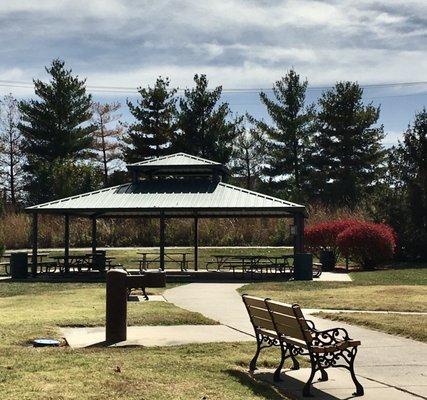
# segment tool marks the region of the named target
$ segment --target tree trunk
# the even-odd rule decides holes
[[[108,170],[107,163],[106,146],[104,134],[104,127],[102,123],[100,128],[101,134],[102,146],[103,156],[104,176],[104,187],[107,187],[108,185]]]
[[[293,146],[294,160],[294,167],[295,183],[296,189],[299,190],[300,188],[300,176],[299,169],[298,150],[298,140],[295,133]]]
[[[246,185],[247,189],[251,189],[251,178],[250,165],[250,161],[249,156],[247,148],[245,151],[246,155],[245,159],[246,163],[246,168],[247,178]]]
[[[10,195],[11,203],[14,210],[15,208],[16,203],[15,184],[14,168],[13,139],[13,133],[10,129],[9,134],[9,160],[10,166],[9,164],[10,172]]]

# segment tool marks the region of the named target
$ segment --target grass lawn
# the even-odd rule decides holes
[[[0,282],[0,391],[2,400],[29,399],[33,400],[66,399],[148,399],[152,400],[171,399],[286,399],[284,395],[277,392],[268,385],[254,380],[246,373],[247,366],[254,351],[254,343],[232,344],[210,344],[152,348],[111,348],[71,349],[65,346],[51,349],[32,348],[29,343],[33,338],[45,336],[59,338],[58,326],[91,326],[104,324],[105,310],[105,286],[100,284],[54,284],[12,283]],[[211,324],[216,323],[199,314],[187,311],[170,304],[159,302],[131,303],[129,305],[129,323],[157,325],[172,324]],[[279,354],[277,350],[265,352],[260,359],[260,366],[272,368],[277,366]]]
[[[387,270],[350,273],[354,282],[321,282],[317,281],[301,282],[270,282],[249,284],[238,290],[242,293],[246,293],[262,297],[268,297],[289,303],[297,303],[306,308],[369,310],[394,311],[412,311],[427,312],[427,269],[404,269],[400,270]]]
[[[386,314],[381,314],[351,313],[326,313],[322,312],[317,314],[318,316],[330,319],[336,321],[341,321],[376,329],[387,333],[400,335],[424,342],[427,342],[427,315],[408,315]]]
[[[289,282],[257,283],[246,285],[238,290],[242,293],[246,293],[262,297],[268,297],[289,303],[297,303],[306,308],[366,310],[383,311],[408,311],[427,312],[427,268],[408,268],[402,269],[350,273],[354,282]],[[339,319],[347,322],[366,326],[394,334],[398,334],[418,340],[426,341],[427,335],[427,316],[390,315],[358,313],[349,313],[331,314],[323,313],[322,316],[335,320]]]

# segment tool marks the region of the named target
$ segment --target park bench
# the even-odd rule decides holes
[[[312,321],[306,320],[298,304],[289,305],[268,299],[264,299],[252,296],[244,295],[242,297],[254,329],[257,343],[257,349],[249,367],[251,372],[255,370],[258,357],[262,349],[274,346],[279,346],[281,350],[281,360],[274,374],[274,381],[280,381],[280,374],[284,363],[287,358],[291,358],[293,363],[292,369],[300,369],[296,356],[300,355],[309,356],[311,367],[311,374],[303,389],[303,396],[311,396],[311,385],[316,372],[320,371],[322,380],[327,380],[328,376],[325,370],[331,367],[342,367],[349,370],[356,389],[355,395],[360,396],[364,395],[364,389],[355,376],[354,363],[360,341],[352,340],[344,328],[336,328],[320,331],[316,329]]]

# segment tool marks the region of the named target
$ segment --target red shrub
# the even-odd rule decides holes
[[[335,221],[325,222],[314,225],[305,229],[305,241],[307,246],[312,252],[317,253],[323,250],[329,250],[338,253],[337,239],[338,235],[350,226],[358,223],[358,221],[352,220],[337,220]]]
[[[396,234],[390,226],[383,224],[377,224],[369,222],[359,222],[348,227],[338,235],[336,243],[341,253],[346,256],[359,263],[363,267],[371,268],[392,258],[396,247]]]

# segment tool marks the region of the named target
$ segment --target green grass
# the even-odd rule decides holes
[[[410,315],[388,314],[347,313],[328,313],[322,312],[317,314],[318,316],[336,321],[341,321],[357,325],[364,326],[391,334],[395,334],[421,341],[427,342],[427,315]]]
[[[66,346],[55,348],[34,348],[29,344],[32,339],[43,336],[60,338],[58,327],[66,325],[73,326],[94,326],[103,324],[105,313],[105,286],[101,284],[54,284],[12,283],[0,282],[0,391],[2,400],[29,399],[34,400],[109,399],[140,399],[161,400],[172,399],[265,400],[270,399],[277,400],[286,398],[284,394],[278,392],[266,383],[258,382],[249,376],[246,370],[255,348],[253,343],[223,343],[151,348],[105,348],[71,349]],[[129,302],[129,325],[204,324],[216,323],[198,314],[181,309],[171,304],[160,302],[134,303]],[[260,360],[259,367],[275,368],[280,358],[278,350],[265,351]]]
[[[402,269],[400,270],[387,270],[351,273],[354,282],[321,282],[317,281],[307,282],[275,282],[257,283],[246,285],[238,290],[242,293],[246,293],[262,297],[268,297],[289,303],[297,303],[306,308],[339,309],[396,311],[412,311],[427,312],[427,269]]]

